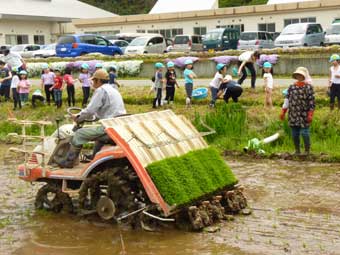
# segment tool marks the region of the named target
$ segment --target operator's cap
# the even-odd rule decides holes
[[[102,80],[109,80],[109,75],[107,71],[103,69],[100,69],[96,71],[95,72],[91,78],[91,80],[95,79]]]

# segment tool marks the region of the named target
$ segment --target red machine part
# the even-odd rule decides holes
[[[106,132],[115,143],[124,151],[127,158],[130,162],[138,176],[151,202],[158,204],[161,208],[167,217],[170,213],[170,207],[166,203],[162,197],[159,192],[148,173],[136,156],[132,150],[127,142],[112,128],[106,128]]]

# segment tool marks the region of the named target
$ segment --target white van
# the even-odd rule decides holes
[[[316,23],[294,23],[296,24],[291,24],[285,27],[281,33],[276,39],[274,43],[276,47],[283,47],[285,48],[290,47],[313,46],[320,46],[324,45],[325,38],[325,34],[323,30],[321,25]]]
[[[167,50],[167,46],[166,41],[162,35],[146,35],[148,36],[144,36],[138,37],[131,41],[131,43],[127,46],[125,50],[125,54],[139,54],[156,53],[160,54],[161,53],[165,53]]]

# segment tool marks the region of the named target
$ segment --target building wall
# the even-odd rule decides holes
[[[235,9],[231,15],[205,15],[188,18],[187,17],[174,19],[173,16],[170,20],[154,19],[145,20],[141,15],[127,16],[125,23],[117,18],[111,20],[111,21],[96,24],[91,22],[75,23],[76,28],[76,32],[80,33],[87,32],[110,31],[131,32],[154,30],[167,29],[183,29],[184,34],[192,34],[194,31],[194,27],[204,27],[208,31],[214,29],[219,26],[236,25],[243,24],[244,31],[258,30],[258,24],[269,23],[275,23],[275,32],[281,32],[285,25],[284,20],[287,19],[299,19],[300,22],[302,18],[316,18],[316,22],[321,23],[324,29],[327,29],[331,24],[334,19],[340,17],[340,8],[328,9],[314,8],[310,9],[292,10],[291,9],[287,10],[283,7],[279,10],[272,9],[272,11],[267,9],[275,7],[259,6],[249,6],[249,8],[261,8],[265,9],[256,13],[250,10],[252,9],[243,11],[245,7]]]
[[[28,43],[34,43],[34,35],[43,35],[45,40],[46,44],[51,42],[51,36],[52,22],[44,21],[39,21],[17,20],[8,20],[0,19],[0,45],[6,44],[6,35],[28,35]]]

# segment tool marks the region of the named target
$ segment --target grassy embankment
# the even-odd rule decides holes
[[[194,102],[193,106],[187,110],[185,106],[184,91],[181,87],[176,93],[176,102],[172,108],[175,113],[184,115],[199,127],[199,118],[218,132],[206,138],[210,144],[222,150],[237,150],[241,151],[247,144],[248,140],[255,137],[261,139],[277,132],[281,132],[282,136],[274,143],[267,145],[263,148],[267,153],[284,152],[293,152],[294,150],[287,121],[281,122],[278,117],[283,99],[280,89],[274,90],[273,100],[275,105],[271,110],[264,108],[264,93],[262,88],[258,88],[254,91],[246,88],[243,95],[241,96],[239,104],[230,103],[227,106],[221,99],[218,103],[216,109],[209,109],[208,105],[209,99]],[[340,161],[340,114],[338,110],[330,112],[328,106],[329,102],[324,89],[316,88],[316,110],[311,128],[312,152],[317,153],[325,153],[329,155],[329,160]],[[66,123],[68,119],[65,119],[66,107],[65,102],[63,108],[58,110],[51,106],[43,106],[33,109],[29,106],[25,106],[22,110],[12,111],[12,103],[0,103],[0,139],[4,141],[7,133],[15,132],[20,133],[22,129],[18,126],[5,120],[11,115],[20,119],[43,120],[49,120],[54,121],[57,117],[62,119]],[[149,87],[124,87],[120,89],[129,113],[140,113],[148,111],[152,111],[151,104],[152,96],[148,95]],[[32,127],[31,133],[36,134],[39,132],[39,127]],[[55,125],[48,128],[47,132],[50,133],[55,130]],[[77,104],[80,105],[80,91],[78,90],[78,100]],[[64,98],[67,96],[64,91]]]

